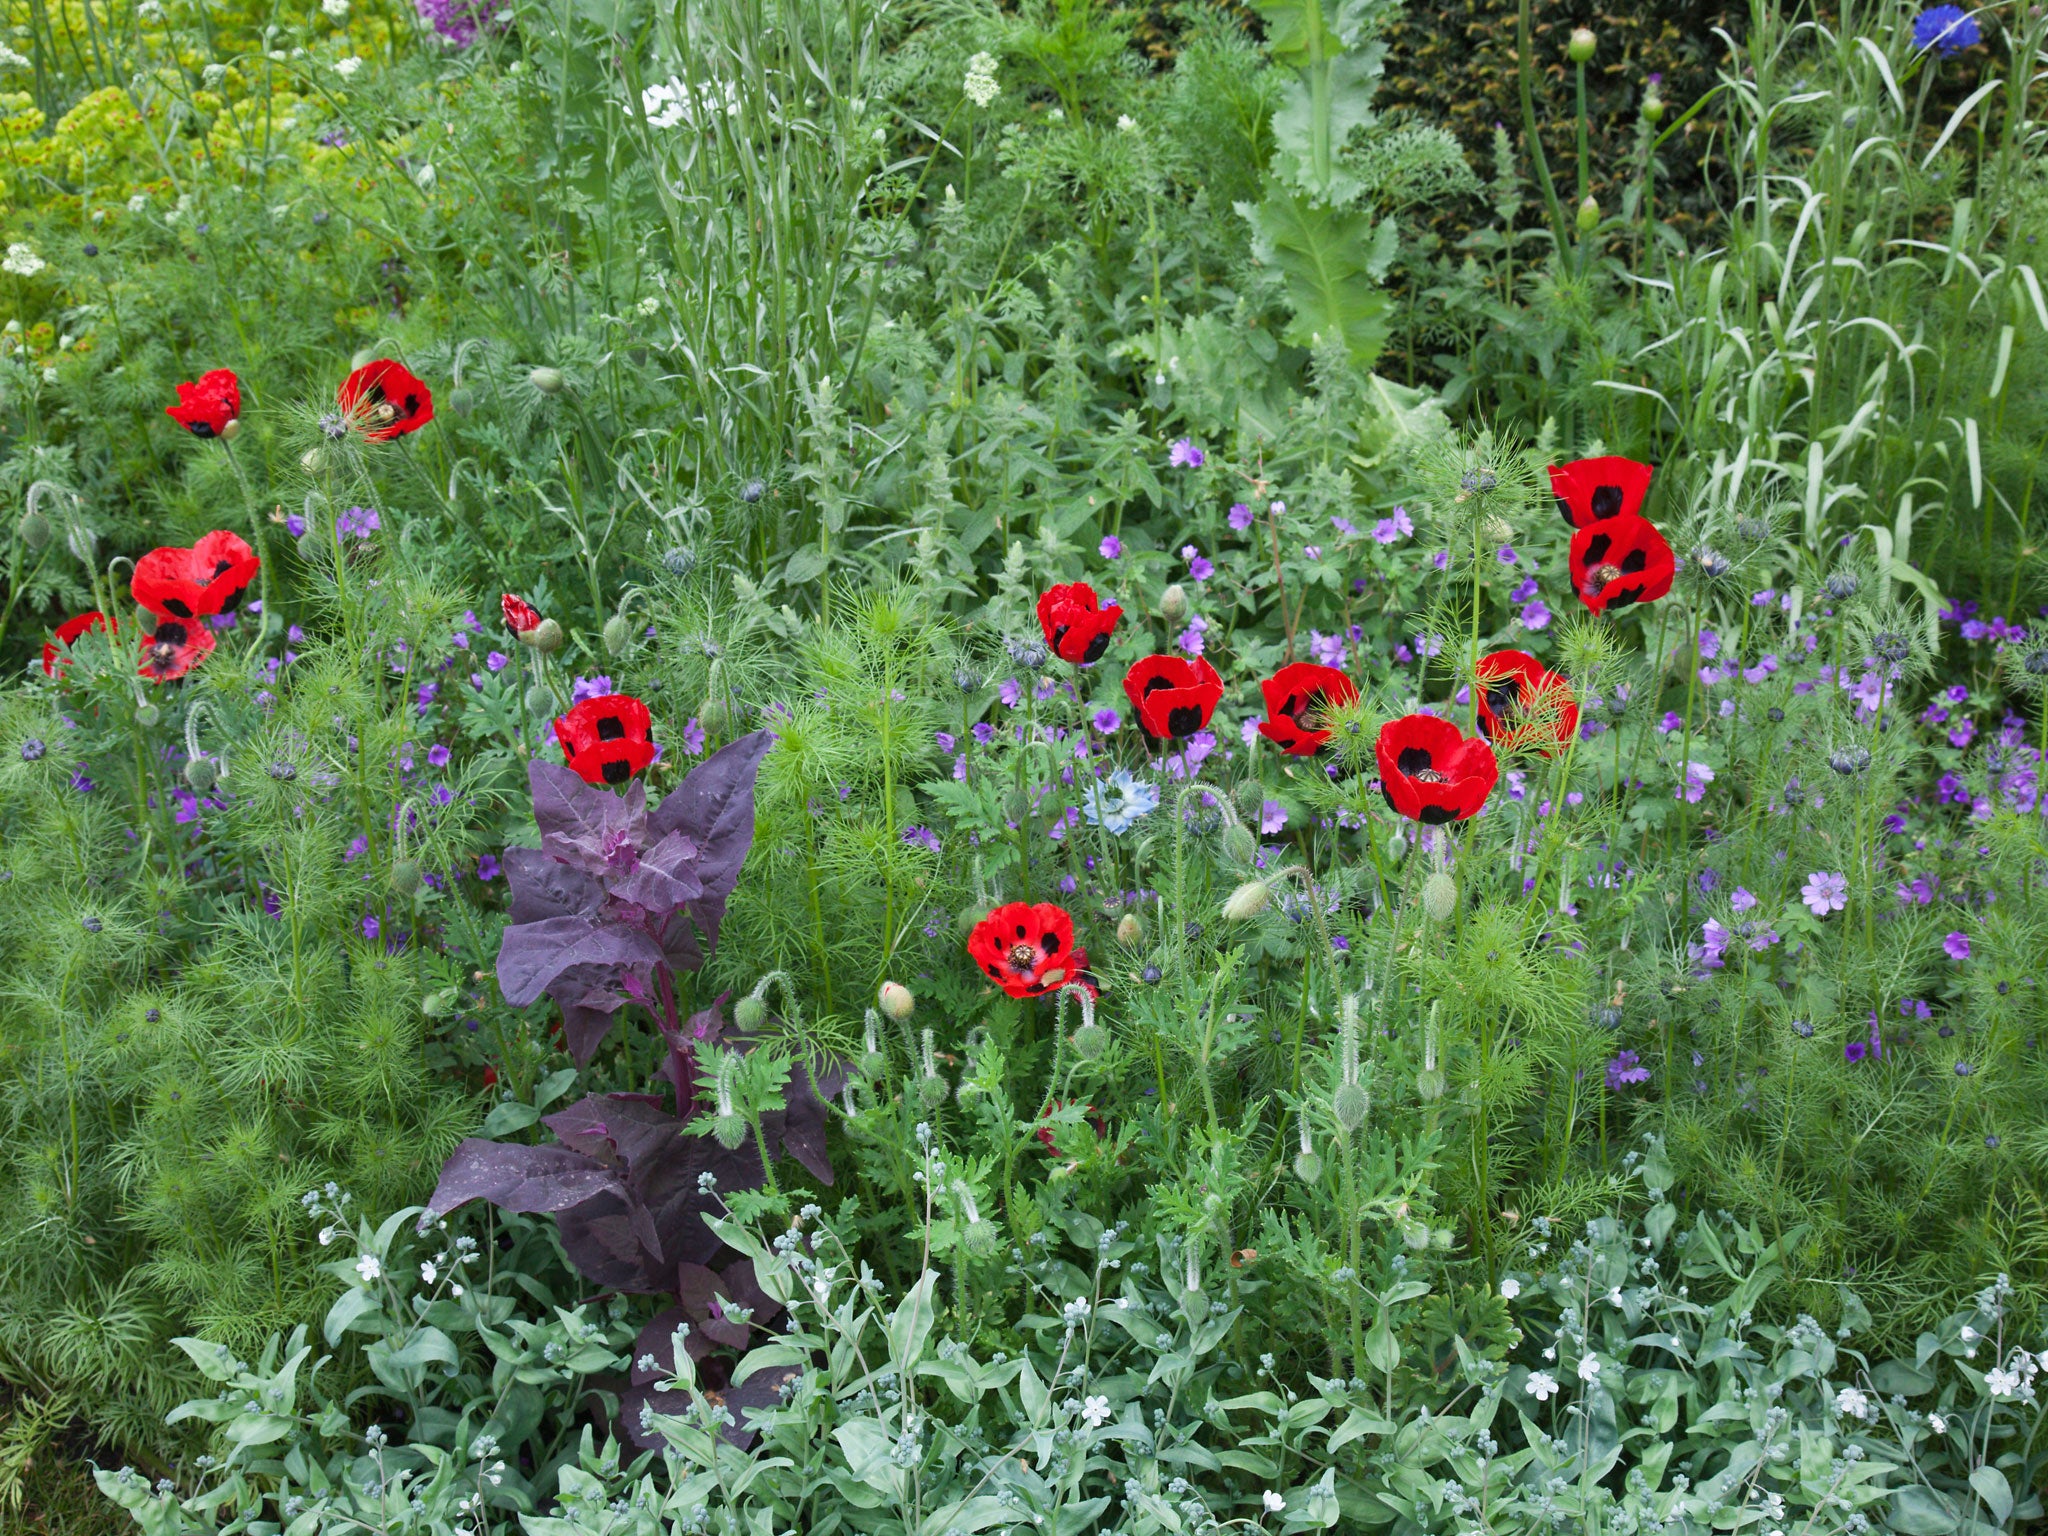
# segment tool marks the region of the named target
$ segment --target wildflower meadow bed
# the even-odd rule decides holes
[[[2048,424],[2041,8],[1648,4],[1616,23],[1546,0],[1407,14],[1395,0],[877,5],[868,0],[337,0],[275,13],[230,0],[27,0],[1,47],[0,488],[9,505],[0,650],[0,1517],[54,1532],[594,1536],[1290,1531],[1976,1533],[2038,1528],[2048,1467],[2048,1055],[2048,602],[2037,491]]]

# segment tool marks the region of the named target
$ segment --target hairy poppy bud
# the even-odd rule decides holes
[[[422,999],[421,1008],[423,1016],[430,1018],[444,1018],[452,1009],[456,994],[455,988],[427,993]]]
[[[969,935],[987,917],[989,909],[983,906],[972,904],[960,909],[956,915],[956,927],[963,937]]]
[[[560,649],[564,641],[564,634],[558,622],[551,618],[544,618],[539,624],[519,635],[520,641],[535,650],[548,654]]]
[[[1001,1239],[993,1224],[985,1219],[969,1221],[961,1238],[971,1257],[986,1259],[994,1255],[1000,1247]]]
[[[74,558],[87,565],[95,565],[98,537],[94,531],[82,523],[73,525],[67,536],[66,547]]]
[[[1430,1247],[1438,1252],[1449,1251],[1455,1240],[1455,1235],[1449,1227],[1433,1228],[1430,1233]]]
[[[188,786],[197,792],[204,793],[212,789],[217,781],[216,765],[209,759],[202,757],[193,757],[186,763],[183,774]]]
[[[1006,794],[1004,805],[1005,814],[1010,821],[1021,823],[1031,814],[1031,799],[1028,792],[1018,787],[1012,787]]]
[[[451,413],[459,417],[466,418],[474,412],[476,400],[475,392],[467,386],[458,386],[450,391],[446,403]]]
[[[1418,1097],[1425,1102],[1435,1102],[1443,1097],[1446,1087],[1445,1075],[1440,1069],[1426,1068],[1417,1073],[1416,1082]]]
[[[40,512],[31,510],[23,515],[17,525],[18,532],[24,542],[30,549],[39,551],[47,545],[50,537],[50,525],[47,518]]]
[[[878,996],[878,1006],[883,1014],[893,1021],[900,1023],[910,1018],[915,1008],[915,998],[911,991],[899,982],[888,980],[881,985]]]
[[[1589,234],[1595,231],[1599,225],[1601,214],[1597,200],[1589,194],[1578,207],[1576,219],[1577,227],[1581,234]]]
[[[409,858],[400,858],[393,862],[390,873],[389,885],[392,892],[401,897],[411,897],[418,889],[421,882],[421,870],[417,861]]]
[[[1339,1085],[1332,1096],[1331,1105],[1334,1116],[1346,1132],[1355,1132],[1364,1124],[1370,1109],[1369,1097],[1362,1085],[1356,1082],[1346,1082]]]
[[[1410,1218],[1399,1223],[1400,1236],[1405,1246],[1411,1250],[1419,1252],[1427,1249],[1431,1241],[1430,1229],[1426,1223],[1418,1219]]]
[[[1387,839],[1386,850],[1387,856],[1390,862],[1397,864],[1403,860],[1408,850],[1408,840],[1403,832],[1397,830]]]
[[[1257,842],[1252,832],[1241,823],[1234,822],[1223,832],[1222,841],[1223,850],[1228,858],[1240,865],[1249,864],[1257,852]]]
[[[1169,585],[1161,594],[1159,611],[1162,618],[1170,624],[1177,624],[1184,619],[1188,611],[1187,595],[1179,583]]]
[[[743,1030],[750,1032],[757,1030],[765,1023],[768,1009],[764,999],[759,994],[750,994],[740,999],[734,1006],[733,1015],[735,1024]]]
[[[378,354],[373,348],[362,348],[353,354],[351,362],[351,371],[360,370],[376,359]]]
[[[326,546],[320,535],[309,530],[300,536],[296,542],[296,548],[301,560],[309,565],[317,563],[325,550]]]
[[[1298,1152],[1293,1161],[1293,1170],[1297,1178],[1305,1184],[1315,1184],[1323,1174],[1323,1162],[1319,1154],[1310,1149]]]
[[[1107,1032],[1102,1026],[1090,1022],[1077,1029],[1072,1038],[1072,1043],[1077,1055],[1084,1061],[1093,1061],[1099,1059],[1107,1048],[1108,1040]]]
[[[1241,883],[1224,902],[1221,915],[1225,921],[1234,922],[1249,920],[1265,910],[1271,899],[1271,890],[1261,879]]]
[[[161,712],[155,704],[146,702],[137,707],[134,718],[137,724],[145,729],[155,726],[161,717]]]
[[[697,711],[700,726],[708,733],[714,735],[724,735],[730,726],[730,710],[723,690],[716,690],[707,694]]]
[[[1143,941],[1143,930],[1141,922],[1135,913],[1126,912],[1119,921],[1115,933],[1118,942],[1128,946],[1136,946]]]
[[[223,441],[231,441],[239,434],[240,428],[239,418],[232,418],[222,425],[219,436]]]
[[[159,623],[159,617],[154,611],[138,605],[135,611],[135,615],[137,627],[144,636],[153,635]]]
[[[1455,879],[1448,872],[1440,870],[1431,875],[1424,883],[1422,894],[1423,905],[1430,918],[1439,923],[1448,921],[1456,911],[1458,893]]]
[[[622,656],[630,646],[632,638],[630,623],[623,613],[616,613],[605,622],[602,634],[607,651],[613,657]]]
[[[552,693],[545,685],[537,683],[526,689],[525,702],[528,713],[536,715],[546,715],[552,713],[555,701]]]
[[[746,1138],[747,1126],[745,1119],[737,1114],[728,1114],[714,1117],[714,1137],[727,1151],[737,1150]]]
[[[1591,59],[1597,47],[1597,38],[1593,31],[1583,26],[1572,29],[1568,43],[1568,56],[1575,63],[1583,63]]]
[[[536,391],[546,395],[558,394],[564,386],[564,377],[559,369],[548,366],[539,366],[531,370],[528,376],[529,382]]]
[[[950,1090],[944,1078],[934,1074],[923,1077],[918,1084],[918,1095],[926,1109],[937,1109],[945,1103],[950,1095]]]

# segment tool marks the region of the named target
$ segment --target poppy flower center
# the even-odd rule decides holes
[[[1008,963],[1013,970],[1020,972],[1028,972],[1035,966],[1039,958],[1039,951],[1028,943],[1021,942],[1012,945],[1007,954]]]
[[[1591,582],[1597,586],[1603,586],[1617,579],[1622,574],[1621,567],[1611,562],[1604,562],[1591,571]]]
[[[1432,768],[1421,768],[1411,773],[1409,777],[1417,781],[1432,784],[1444,784],[1450,782],[1447,776]]]

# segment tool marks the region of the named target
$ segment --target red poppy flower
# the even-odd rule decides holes
[[[616,694],[585,699],[555,722],[555,731],[569,768],[590,784],[623,785],[652,762],[657,752],[650,738],[651,718],[645,703],[630,695]]]
[[[216,644],[214,636],[203,622],[161,616],[155,631],[143,639],[138,674],[155,684],[178,680],[213,653]]]
[[[1150,738],[1185,739],[1206,726],[1223,693],[1223,683],[1211,664],[1202,657],[1186,658],[1164,654],[1145,657],[1132,666],[1124,679],[1124,690],[1138,716],[1142,728]]]
[[[1402,816],[1431,825],[1469,818],[1483,806],[1496,782],[1499,768],[1492,747],[1481,737],[1466,738],[1452,722],[1432,715],[1412,714],[1385,723],[1379,735],[1376,752],[1383,793],[1391,808]]]
[[[1086,1122],[1094,1132],[1099,1141],[1107,1138],[1107,1124],[1094,1105],[1090,1104],[1085,1107]],[[1033,1135],[1049,1150],[1058,1151],[1051,1125],[1041,1125]],[[1048,1101],[1041,1111],[1040,1120],[1047,1120],[1058,1111],[1067,1107],[1069,1101],[1053,1099]]]
[[[178,405],[165,408],[166,413],[195,436],[209,438],[222,436],[230,423],[239,417],[241,405],[239,382],[234,372],[227,369],[215,369],[204,373],[197,382],[182,382],[177,385]]]
[[[1269,717],[1258,725],[1259,733],[1280,747],[1286,755],[1311,756],[1329,739],[1330,731],[1304,722],[1311,717],[1319,717],[1327,709],[1356,702],[1360,692],[1351,678],[1339,669],[1315,663],[1299,662],[1288,665],[1260,684]]]
[[[1561,467],[1551,466],[1548,472],[1561,516],[1575,529],[1618,516],[1639,516],[1654,471],[1652,466],[1618,456],[1577,460]]]
[[[1516,649],[1489,654],[1478,663],[1478,723],[1482,736],[1504,749],[1532,746],[1549,756],[1552,747],[1568,744],[1578,731],[1579,711],[1566,678],[1545,668],[1535,657]]]
[[[1587,607],[1596,613],[1655,600],[1669,593],[1676,568],[1672,551],[1655,526],[1641,516],[1618,516],[1580,528],[1572,538],[1568,557],[1576,591]]]
[[[1015,901],[993,909],[971,932],[966,945],[970,956],[1010,997],[1027,998],[1054,992],[1075,976],[1085,964],[1085,953],[1075,949],[1073,920],[1065,910],[1052,903],[1029,904]]]
[[[1047,646],[1061,659],[1080,667],[1098,661],[1107,649],[1113,632],[1122,614],[1118,604],[1100,605],[1096,591],[1087,583],[1077,582],[1052,587],[1038,599],[1037,612]]]
[[[101,611],[90,611],[77,615],[60,625],[42,649],[42,666],[47,676],[57,677],[63,674],[69,646],[88,631],[114,634],[118,630]]]
[[[508,627],[516,634],[526,634],[539,626],[543,619],[536,609],[514,594],[506,593],[501,596],[501,608]]]
[[[157,615],[183,619],[205,618],[224,611],[244,593],[260,567],[260,561],[246,541],[228,530],[215,530],[205,535],[191,548],[159,547],[138,560],[130,587],[136,602]]]
[[[338,390],[338,401],[344,411],[357,420],[370,440],[388,440],[421,428],[433,418],[433,399],[427,386],[400,363],[390,359],[377,359],[351,372]]]

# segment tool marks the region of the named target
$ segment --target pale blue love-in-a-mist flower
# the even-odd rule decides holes
[[[1083,803],[1083,813],[1090,824],[1099,825],[1113,835],[1121,835],[1132,827],[1139,819],[1157,809],[1160,803],[1160,791],[1151,783],[1137,778],[1127,769],[1118,768],[1107,780],[1091,786]]]

